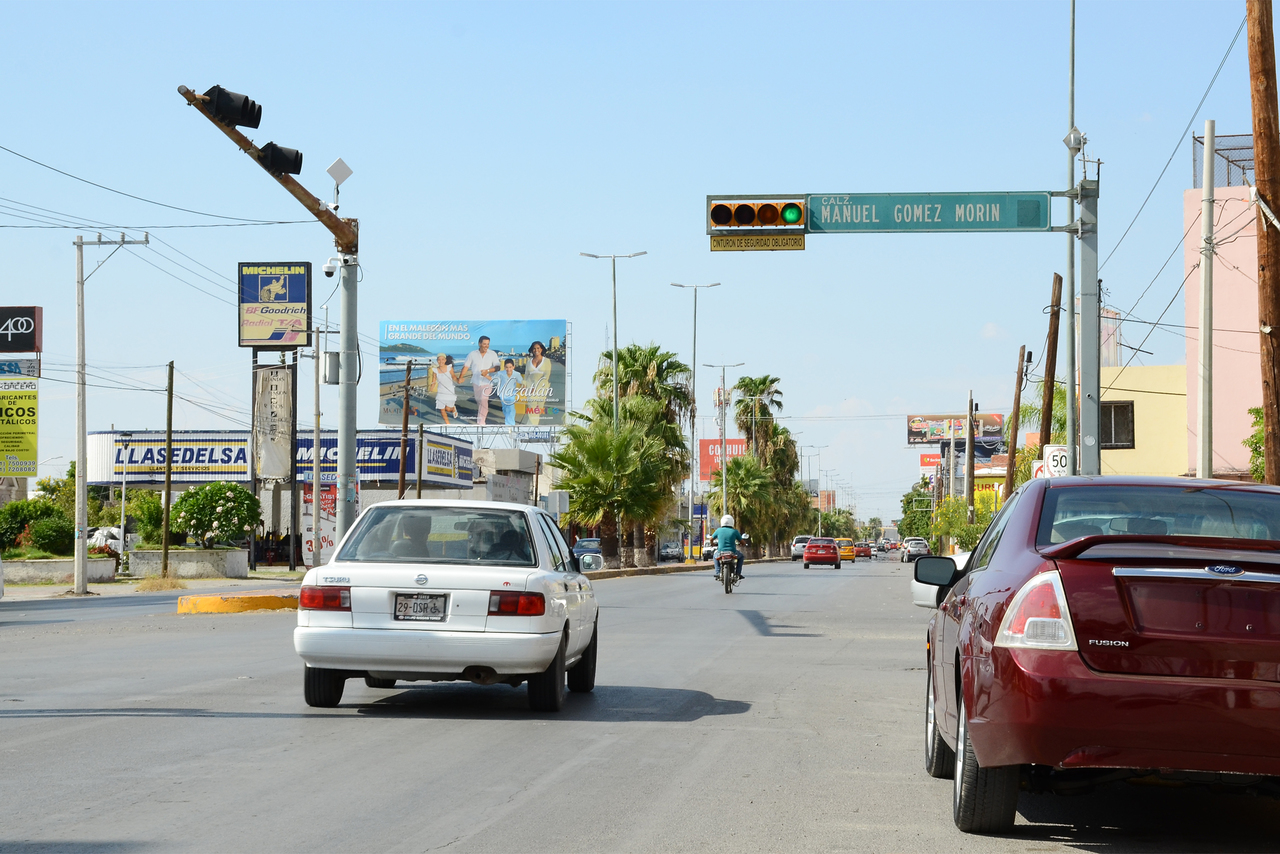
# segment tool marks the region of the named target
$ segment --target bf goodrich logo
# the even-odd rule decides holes
[[[0,307],[0,353],[27,353],[41,351],[42,325],[42,308],[33,306],[8,307]]]

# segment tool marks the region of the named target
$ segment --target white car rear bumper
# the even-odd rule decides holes
[[[308,665],[325,668],[376,671],[455,673],[474,665],[492,668],[498,675],[536,674],[545,670],[555,655],[562,636],[559,632],[544,634],[481,632],[411,631],[297,626],[294,631],[294,649]]]

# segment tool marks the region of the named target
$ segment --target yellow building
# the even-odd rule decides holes
[[[1187,473],[1186,370],[1185,365],[1165,365],[1145,366],[1131,365],[1126,368],[1101,367],[1102,404],[1101,409],[1101,473],[1181,476]]]

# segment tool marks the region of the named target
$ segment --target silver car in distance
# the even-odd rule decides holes
[[[434,500],[403,500],[376,504],[365,510],[339,544],[330,562],[309,571],[303,580],[293,646],[305,663],[304,696],[309,706],[335,707],[341,700],[346,679],[363,677],[371,688],[393,688],[397,681],[468,681],[479,684],[528,685],[529,705],[535,711],[559,711],[566,691],[588,692],[594,689],[597,651],[597,605],[593,590],[552,518],[537,507],[508,503]]]

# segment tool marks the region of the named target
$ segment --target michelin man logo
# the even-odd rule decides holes
[[[267,277],[260,277],[259,296],[259,302],[283,301],[287,300],[286,277]],[[262,280],[266,280],[266,284],[262,284]]]

